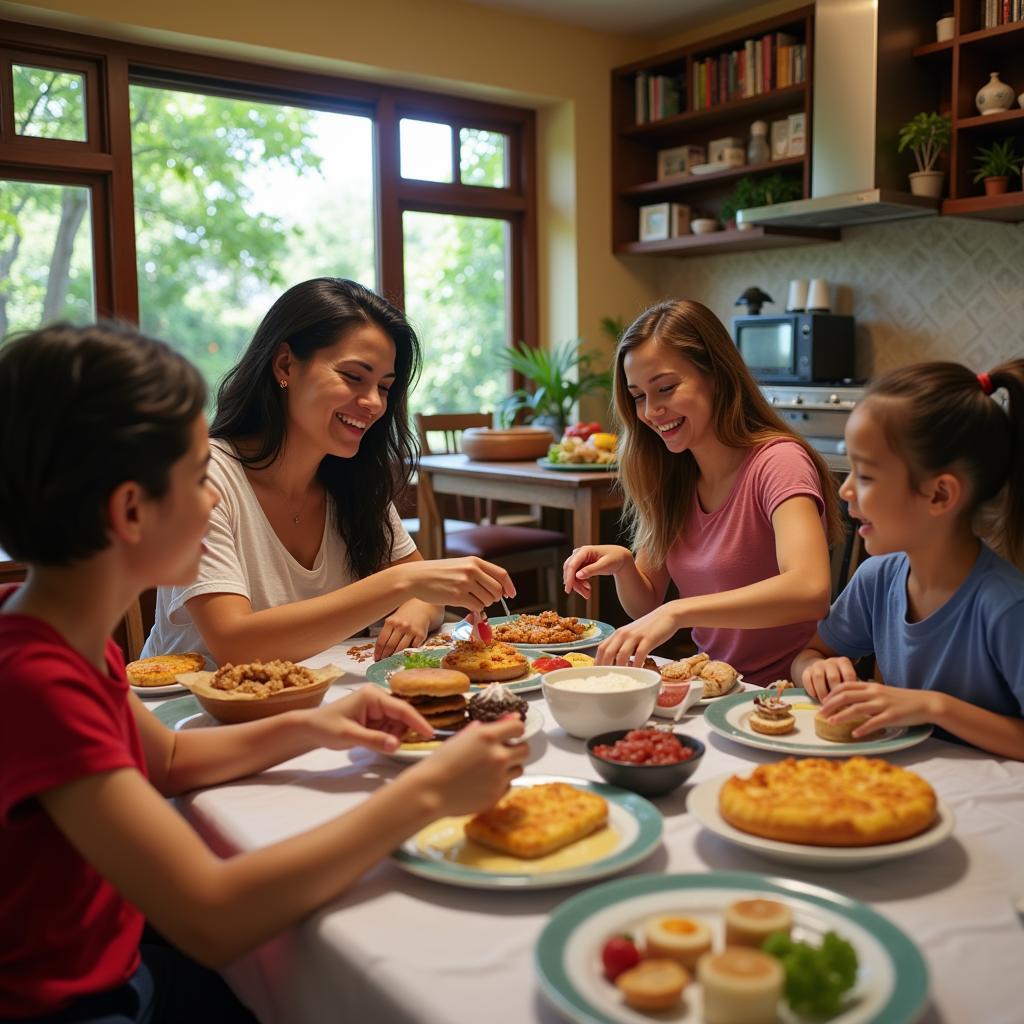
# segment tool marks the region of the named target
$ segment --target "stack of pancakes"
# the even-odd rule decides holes
[[[439,668],[405,669],[394,672],[388,680],[391,691],[395,696],[408,702],[424,717],[433,728],[450,730],[461,728],[467,721],[465,694],[470,690],[470,678],[462,672]],[[403,743],[421,742],[426,738],[409,729],[402,738]]]

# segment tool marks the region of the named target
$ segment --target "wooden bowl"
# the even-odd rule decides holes
[[[307,686],[285,689],[265,697],[214,690],[209,684],[214,672],[183,673],[177,677],[178,681],[189,688],[205,711],[222,724],[233,724],[261,719],[289,711],[314,708],[320,705],[327,690],[332,682],[341,675],[343,670],[335,666],[329,666],[323,669],[311,670],[317,681]]]
[[[524,426],[505,429],[480,428],[467,428],[462,435],[462,450],[470,459],[498,461],[532,460],[545,455],[555,439],[549,429],[541,427]]]

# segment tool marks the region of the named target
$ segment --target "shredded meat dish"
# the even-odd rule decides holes
[[[546,611],[536,615],[522,614],[513,621],[496,625],[493,630],[494,638],[508,643],[535,644],[571,643],[580,639],[592,631],[593,626],[574,617],[563,617],[552,611]]]
[[[257,661],[237,666],[227,663],[217,670],[210,683],[213,688],[225,691],[251,694],[258,697],[265,697],[285,689],[306,687],[315,683],[316,679],[308,668],[283,660],[265,662]]]

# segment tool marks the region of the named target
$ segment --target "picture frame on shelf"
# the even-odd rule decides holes
[[[788,121],[789,136],[788,141],[788,157],[805,156],[806,142],[806,117],[804,112],[789,114]]]
[[[640,242],[667,240],[670,236],[670,227],[671,205],[668,201],[660,203],[644,205],[639,208],[639,227],[638,237]]]
[[[667,149],[659,150],[657,156],[657,180],[661,181],[690,175],[692,166],[705,162],[706,157],[706,148],[698,145],[681,145]]]
[[[789,151],[790,126],[788,118],[776,121],[771,123],[771,160],[777,160],[784,159],[791,155]]]

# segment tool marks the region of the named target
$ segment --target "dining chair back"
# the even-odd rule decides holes
[[[510,572],[536,570],[539,577],[538,595],[541,599],[539,607],[556,609],[560,594],[561,567],[571,548],[569,537],[564,533],[539,527],[495,522],[495,509],[478,499],[461,498],[454,509],[460,521],[471,520],[475,525],[469,528],[451,529],[446,518],[440,539],[442,557],[477,556],[500,565]],[[461,451],[461,432],[470,427],[491,425],[491,416],[485,413],[455,413],[427,414],[417,413],[414,418],[423,454],[454,454]],[[435,521],[442,521],[437,514],[438,502],[427,473],[419,473],[418,485],[421,498],[435,513]],[[431,435],[443,437],[443,445],[432,446]]]

